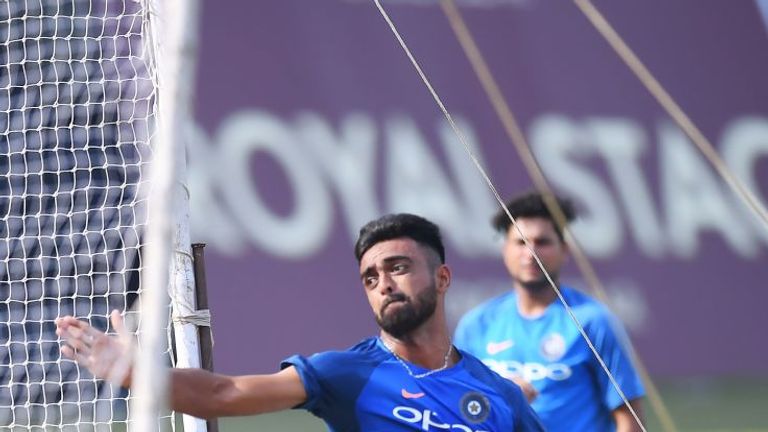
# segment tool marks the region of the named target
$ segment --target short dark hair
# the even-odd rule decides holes
[[[546,204],[542,194],[537,192],[528,192],[511,199],[504,205],[515,220],[519,218],[529,218],[538,217],[550,220],[560,240],[563,240],[563,234],[561,229],[555,221]],[[512,223],[504,209],[500,209],[492,219],[492,226],[500,233],[507,233]],[[567,223],[569,223],[575,219],[576,213],[573,203],[569,200],[558,196],[553,196],[564,215]]]
[[[370,222],[361,228],[354,249],[355,256],[359,262],[366,251],[376,244],[384,241],[401,238],[409,238],[435,251],[439,256],[441,263],[445,263],[445,253],[440,231],[438,226],[425,218],[413,214],[402,213],[386,215]]]

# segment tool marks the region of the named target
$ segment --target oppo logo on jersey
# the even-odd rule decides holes
[[[511,360],[499,360],[486,358],[482,361],[493,370],[505,378],[520,377],[529,382],[545,379],[557,381],[564,381],[571,377],[572,373],[570,366],[562,363],[553,363],[545,364],[534,362],[522,362]]]
[[[398,419],[413,424],[420,424],[422,430],[426,431],[437,430],[451,431],[472,432],[488,432],[481,430],[475,430],[468,426],[461,424],[453,424],[443,423],[438,420],[438,416],[436,412],[426,409],[422,411],[412,407],[402,406],[396,406],[391,413]]]

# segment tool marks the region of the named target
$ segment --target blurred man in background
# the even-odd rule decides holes
[[[346,351],[320,353],[309,357],[293,356],[282,363],[280,372],[268,375],[227,376],[196,369],[173,369],[171,376],[171,407],[177,411],[205,418],[232,415],[248,415],[294,408],[306,409],[324,420],[332,431],[378,431],[451,430],[467,432],[494,431],[542,431],[543,427],[518,387],[494,373],[474,357],[454,349],[446,326],[444,298],[451,281],[451,271],[445,264],[444,248],[438,227],[424,218],[407,214],[385,216],[369,223],[361,229],[355,248],[362,284],[381,331],[379,336],[367,339]],[[68,344],[61,351],[103,378],[113,376],[120,359],[129,358],[130,337],[112,338],[71,316],[58,320],[58,332]],[[112,321],[121,334],[125,334],[120,315],[113,311]],[[328,289],[309,277],[307,289]],[[118,382],[130,387],[130,373]],[[307,331],[316,331],[310,322]]]
[[[547,429],[553,432],[640,431],[639,427],[587,344],[509,217],[502,208],[492,220],[494,228],[504,235],[503,260],[512,279],[512,290],[486,302],[464,316],[457,327],[454,339],[456,346],[475,355],[501,375],[512,380],[522,388]],[[636,412],[641,413],[640,399],[645,393],[628,355],[626,335],[617,320],[601,303],[572,288],[559,285],[559,272],[570,254],[562,232],[554,221],[540,194],[530,193],[511,200],[505,205],[569,305]],[[569,223],[575,218],[575,212],[571,202],[557,199]]]

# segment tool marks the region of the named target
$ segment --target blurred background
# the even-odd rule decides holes
[[[189,150],[193,240],[207,243],[206,265],[215,343],[215,370],[233,374],[273,372],[288,355],[346,348],[377,330],[359,282],[352,248],[359,226],[381,214],[406,211],[423,215],[442,225],[455,278],[449,298],[451,326],[470,307],[511,287],[499,255],[500,241],[488,223],[498,206],[371,0],[234,0],[203,3],[193,127]],[[639,355],[656,382],[680,431],[768,430],[768,312],[768,229],[740,202],[698,150],[632,74],[572,2],[549,0],[455,0],[500,86],[546,176],[557,192],[574,200],[581,214],[573,230],[607,288],[613,309],[627,326]],[[728,167],[766,204],[768,197],[768,36],[759,3],[752,0],[652,0],[628,2],[593,2],[718,150]],[[386,0],[382,1],[504,198],[534,187],[462,51],[437,0]],[[324,430],[322,423],[303,412],[221,421],[222,430]],[[563,274],[564,282],[588,289],[574,265]],[[658,421],[649,409],[649,427],[658,431]]]

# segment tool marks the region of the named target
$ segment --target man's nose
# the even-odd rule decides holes
[[[384,295],[388,295],[395,291],[396,286],[393,279],[389,273],[384,272],[379,278],[379,286],[378,286],[380,293]]]
[[[532,244],[530,244],[530,248],[528,245],[523,244],[521,253],[524,258],[527,259],[533,259],[536,252],[536,247]]]

